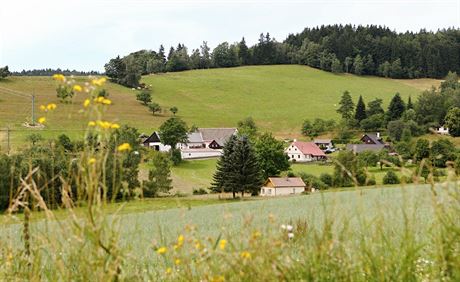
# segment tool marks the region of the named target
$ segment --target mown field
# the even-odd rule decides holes
[[[106,115],[108,120],[137,127],[141,132],[149,133],[160,126],[171,114],[169,108],[176,105],[179,109],[178,115],[190,125],[194,124],[201,127],[236,126],[237,121],[251,115],[262,130],[273,132],[276,136],[293,138],[299,136],[300,127],[303,120],[307,118],[318,118],[337,119],[338,115],[335,111],[341,94],[347,89],[356,100],[360,94],[368,101],[374,98],[382,98],[386,107],[393,94],[399,91],[405,100],[410,95],[414,98],[424,89],[440,83],[436,80],[427,79],[419,80],[396,80],[374,77],[363,77],[346,74],[337,75],[303,66],[282,65],[278,66],[257,66],[222,69],[198,70],[147,76],[141,80],[152,87],[153,100],[163,106],[163,113],[153,116],[146,108],[136,101],[135,95],[137,91],[111,83],[105,85],[114,104]],[[10,77],[0,81],[0,87],[36,95],[36,112],[39,117],[38,105],[54,102],[58,104],[58,109],[49,116],[47,127],[39,132],[45,137],[54,137],[64,132],[73,138],[82,136],[87,120],[79,111],[86,94],[79,94],[74,98],[73,103],[65,104],[59,103],[55,93],[56,84],[50,77]],[[10,135],[12,147],[24,143],[24,138],[33,131],[21,125],[31,119],[31,99],[9,94],[0,89],[0,130],[9,127],[14,130]],[[3,130],[0,134],[0,147],[6,147],[6,134]]]

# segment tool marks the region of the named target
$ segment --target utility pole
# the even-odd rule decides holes
[[[34,95],[35,91],[33,91],[32,98],[32,126],[35,126],[35,93]]]

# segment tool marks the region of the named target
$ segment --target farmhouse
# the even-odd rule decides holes
[[[237,134],[237,128],[199,128],[194,132],[188,133],[188,142],[178,144],[178,147],[181,151],[181,155],[183,159],[196,159],[203,158],[218,157],[222,155],[222,149],[229,138],[233,135]]]
[[[285,149],[285,152],[288,156],[290,161],[297,162],[309,162],[313,161],[324,160],[327,158],[325,154],[315,143],[311,142],[302,142],[294,140],[289,147]]]
[[[270,177],[265,183],[261,190],[260,196],[277,196],[288,195],[299,194],[305,191],[306,186],[302,179],[298,177]]]
[[[380,152],[382,149],[389,148],[389,145],[384,143],[381,137],[380,138],[380,133],[373,134],[371,133],[367,133],[362,136],[361,140],[362,144],[347,144],[346,148],[351,151],[355,154],[358,154],[362,152],[367,151]]]
[[[154,151],[166,152],[170,151],[171,147],[172,146],[166,145],[165,145],[162,143],[158,132],[154,131],[150,136],[145,139],[142,143],[143,146],[146,147],[150,148],[156,150]]]
[[[374,133],[365,133],[360,140],[365,144],[384,144],[380,136],[380,133],[372,134]]]
[[[331,139],[315,139],[314,142],[320,149],[325,150],[333,148],[333,144]]]

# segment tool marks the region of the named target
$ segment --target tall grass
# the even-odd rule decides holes
[[[362,190],[334,193],[325,193],[274,200],[233,203],[195,208],[191,211],[179,210],[123,215],[107,212],[106,205],[111,201],[104,175],[107,156],[106,132],[102,126],[99,130],[98,149],[88,145],[75,161],[77,165],[71,181],[63,178],[61,190],[64,216],[56,217],[54,211],[48,208],[33,177],[40,169],[34,167],[21,180],[17,195],[11,205],[0,232],[0,280],[63,281],[282,281],[298,280],[315,281],[460,281],[460,189],[452,171],[444,184],[415,185],[410,187]],[[32,221],[35,209],[40,209],[47,216],[41,221]],[[84,209],[76,214],[75,205],[83,203]],[[23,211],[25,216],[20,219],[15,216],[17,211]]]

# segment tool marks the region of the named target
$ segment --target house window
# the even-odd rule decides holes
[[[292,155],[292,159],[294,159],[294,155]]]
[[[271,189],[267,189],[267,194],[271,195],[271,191],[272,193]]]
[[[263,193],[261,194],[265,194],[265,189],[263,187],[261,192]]]
[[[295,188],[293,188],[293,194],[295,194]]]
[[[294,148],[295,151],[297,151],[297,148]]]
[[[299,160],[300,159],[300,155],[298,155]]]

